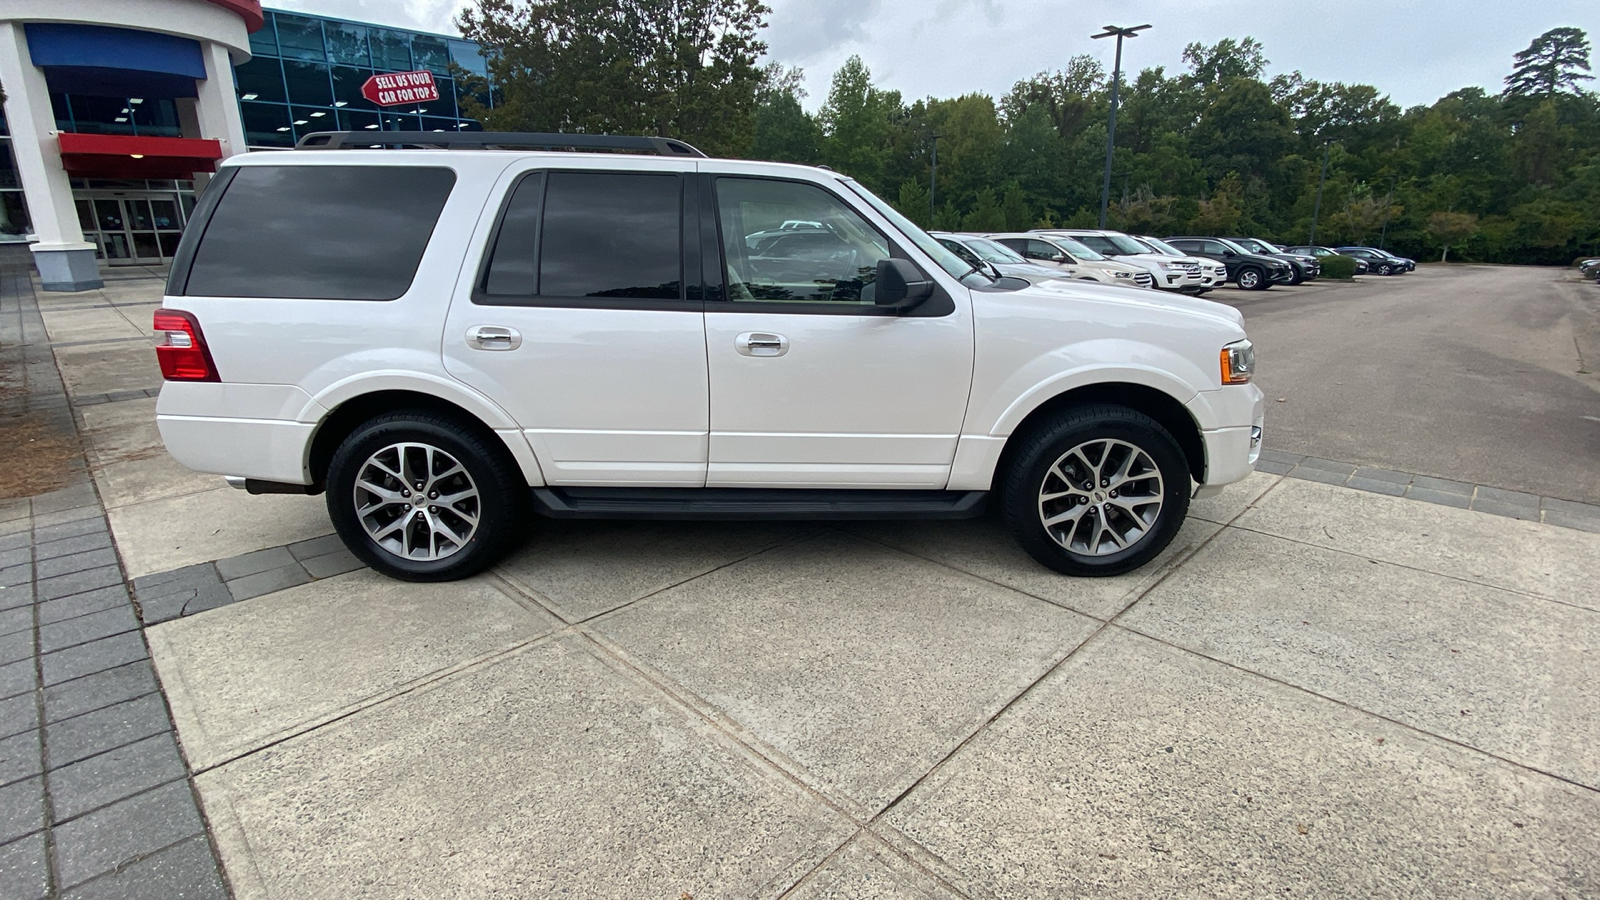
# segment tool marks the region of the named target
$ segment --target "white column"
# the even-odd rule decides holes
[[[203,48],[207,78],[197,82],[198,96],[197,110],[202,137],[221,141],[223,158],[246,152],[246,141],[230,55],[227,48],[214,42],[205,42]]]
[[[47,86],[43,72],[32,64],[22,24],[6,21],[0,23],[0,81],[7,95],[5,109],[12,136],[12,148],[37,242],[30,246],[45,290],[86,290],[101,287],[94,245],[85,241],[75,210],[68,173],[63,168]]]

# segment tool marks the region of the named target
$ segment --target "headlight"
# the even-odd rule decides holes
[[[1132,277],[1132,273],[1119,271],[1111,273],[1117,278],[1128,278]]]
[[[1220,352],[1220,362],[1221,380],[1224,385],[1238,385],[1250,383],[1255,369],[1255,355],[1252,342],[1247,339],[1226,346]]]

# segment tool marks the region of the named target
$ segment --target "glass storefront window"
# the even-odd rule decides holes
[[[0,188],[16,188],[20,186],[11,147],[11,142],[7,140],[0,140]]]
[[[124,99],[70,95],[69,104],[73,122],[73,130],[80,133],[115,134],[130,135],[134,133],[131,110]]]
[[[388,71],[412,71],[411,48],[411,40],[407,34],[383,29],[369,29],[369,36],[373,66],[378,69]]]
[[[241,103],[243,121],[248,145],[254,147],[288,147],[293,145],[294,141],[287,107],[275,104],[253,103]]]
[[[145,136],[180,137],[182,131],[175,102],[169,99],[149,98],[138,98],[138,103],[133,99],[128,100],[136,133]]]
[[[449,73],[450,58],[446,44],[442,39],[418,35],[412,38],[412,49],[415,68],[428,70],[437,75],[445,75]]]
[[[381,115],[382,123],[382,130],[389,131],[415,131],[420,130],[419,116],[388,113]]]
[[[278,59],[257,57],[242,65],[235,66],[234,71],[240,98],[247,101],[256,100],[275,102],[286,102],[282,63]]]
[[[333,110],[309,108],[305,107],[291,107],[292,123],[296,139],[311,133],[332,131],[337,130],[336,118],[333,114]]]
[[[278,42],[281,55],[286,58],[309,60],[321,62],[326,60],[325,44],[321,20],[280,13],[276,15]]]
[[[19,191],[0,191],[0,240],[19,240],[31,230],[30,222],[23,192]]]
[[[341,66],[334,66],[332,72],[334,101],[336,106],[373,110],[377,108],[362,95],[362,87],[373,74],[370,70]]]
[[[486,61],[480,52],[477,45],[467,42],[453,40],[448,42],[449,53],[451,61],[467,71],[482,77],[487,77],[488,73]]]
[[[328,57],[333,62],[365,67],[371,65],[371,57],[368,47],[368,31],[366,27],[347,23],[329,21],[324,23],[324,27]]]
[[[301,105],[331,106],[333,102],[329,71],[329,67],[325,64],[293,61],[284,61],[283,66],[290,102]]]
[[[273,13],[269,11],[264,13],[265,24],[262,28],[249,35],[249,43],[252,56],[264,55],[271,56],[277,56],[278,52]]]
[[[379,115],[374,112],[346,109],[338,111],[338,125],[340,130],[348,131],[377,130],[381,127]]]

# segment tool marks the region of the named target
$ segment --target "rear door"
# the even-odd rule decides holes
[[[965,411],[972,373],[973,335],[970,303],[937,289],[935,296],[905,314],[875,306],[872,299],[877,261],[892,256],[908,257],[882,230],[831,188],[810,182],[757,177],[705,176],[703,185],[716,213],[703,222],[704,233],[720,237],[706,241],[708,291],[705,351],[710,364],[711,410],[708,485],[751,487],[945,488]],[[805,240],[767,243],[758,236],[792,218],[822,225]]]
[[[479,228],[480,257],[470,258],[446,323],[442,346],[447,372],[498,401],[524,429],[550,484],[699,487],[705,484],[709,414],[708,381],[696,233],[686,247],[683,220],[695,221],[692,163],[628,158],[625,171],[602,159],[568,167],[528,165],[513,168],[501,182],[502,202],[491,203]],[[693,259],[692,274],[686,275],[685,253]]]

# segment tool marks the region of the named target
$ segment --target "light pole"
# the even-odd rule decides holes
[[[936,207],[935,202],[937,166],[937,141],[945,135],[933,134],[931,138],[932,146],[932,169],[930,177],[930,212],[929,227],[933,227]]]
[[[1315,245],[1316,230],[1320,211],[1320,204],[1328,165],[1331,142],[1325,140],[1325,151],[1317,190],[1314,202],[1313,216],[1308,244]]]
[[[1104,229],[1106,225],[1113,157],[1120,76],[1120,64],[1123,37],[1134,38],[1138,32],[1153,27],[1147,24],[1132,27],[1104,26],[1104,32],[1091,36],[1095,39],[1116,37],[1116,47],[1110,101],[1110,116],[1099,220],[1099,228]]]

